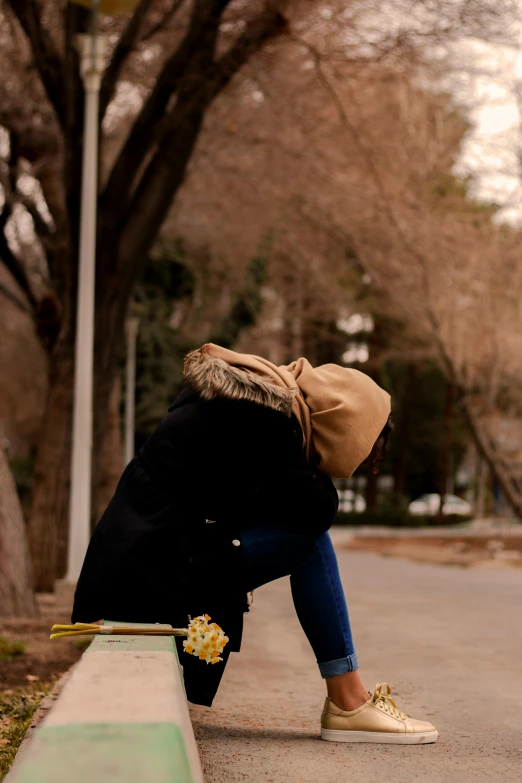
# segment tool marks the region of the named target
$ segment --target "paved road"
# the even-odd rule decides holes
[[[522,571],[484,571],[418,564],[366,554],[341,552],[339,558],[364,679],[369,689],[377,681],[388,681],[399,695],[399,704],[413,715],[433,720],[441,735],[437,745],[411,747],[325,743],[318,739],[318,723],[324,697],[323,684],[315,670],[315,661],[294,614],[287,580],[280,580],[257,590],[252,614],[247,617],[243,652],[232,657],[213,708],[191,708],[207,783],[342,783],[412,783],[420,780],[429,783],[522,783]]]

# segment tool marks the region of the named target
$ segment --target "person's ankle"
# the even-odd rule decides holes
[[[367,692],[357,692],[359,693],[339,694],[335,694],[335,697],[329,696],[330,700],[341,710],[350,712],[359,708],[368,701],[369,695]]]
[[[358,670],[354,670],[343,674],[328,678],[326,683],[327,687],[328,696],[335,706],[344,711],[350,712],[357,709],[367,702],[370,696],[365,687]]]

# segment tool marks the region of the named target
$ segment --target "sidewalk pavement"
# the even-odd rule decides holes
[[[311,651],[295,617],[287,578],[256,590],[253,610],[246,623],[243,653],[232,656],[213,709],[190,707],[207,783],[373,783],[518,783],[522,778],[522,630],[521,615],[522,571],[479,571],[413,563],[371,555],[339,551],[339,559],[364,679],[369,689],[377,682],[388,681],[397,695],[399,706],[416,717],[430,719],[441,732],[438,744],[422,746],[356,745],[321,742],[318,738],[324,691]]]

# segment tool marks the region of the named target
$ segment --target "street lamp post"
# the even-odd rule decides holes
[[[79,35],[77,39],[81,70],[85,92],[84,138],[82,170],[79,268],[77,310],[74,388],[70,504],[67,582],[77,582],[90,537],[93,398],[94,299],[95,285],[96,225],[98,181],[98,148],[99,94],[102,75],[105,67],[106,37],[97,33],[97,3],[92,10],[92,33]]]

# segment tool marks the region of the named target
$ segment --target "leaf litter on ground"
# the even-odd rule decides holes
[[[23,689],[5,691],[0,696],[0,783],[9,769],[37,708],[42,700],[52,688],[53,682],[43,683],[35,675],[26,675],[29,685]]]

